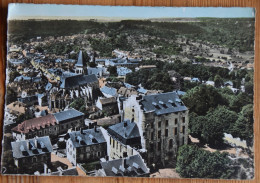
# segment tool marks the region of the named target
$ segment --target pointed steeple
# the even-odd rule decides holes
[[[80,67],[86,66],[86,60],[83,55],[82,51],[80,50],[78,57],[78,60],[75,66],[79,66]]]
[[[78,60],[76,64],[75,65],[76,69],[75,67],[76,70],[74,71],[79,74],[87,74],[87,65],[86,61],[87,62],[86,58],[84,58],[84,56],[82,52],[83,51],[80,51],[78,56]]]

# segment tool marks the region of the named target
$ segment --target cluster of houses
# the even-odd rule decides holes
[[[18,173],[24,174],[67,175],[78,175],[79,168],[89,175],[98,176],[149,176],[152,169],[175,166],[178,147],[188,143],[188,110],[179,97],[179,93],[175,91],[167,93],[161,91],[147,90],[140,86],[136,87],[123,82],[106,82],[105,77],[109,75],[107,65],[117,66],[117,71],[119,76],[132,72],[127,66],[137,64],[140,58],[127,58],[129,53],[116,50],[113,54],[118,58],[112,59],[91,59],[99,65],[102,61],[104,66],[89,67],[82,51],[79,52],[77,61],[68,71],[63,68],[50,68],[47,64],[32,57],[29,63],[32,70],[37,73],[37,77],[22,73],[8,85],[17,91],[17,100],[6,106],[6,112],[11,120],[11,115],[27,115],[31,117],[19,123],[12,122],[5,125],[11,125],[12,140],[11,145],[13,159]],[[57,156],[69,161],[69,166],[57,160]],[[84,102],[82,106],[71,107],[79,99]],[[96,163],[96,167],[90,171],[85,167],[92,163]]]

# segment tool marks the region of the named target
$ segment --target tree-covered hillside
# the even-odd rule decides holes
[[[246,18],[221,19],[219,18],[204,18],[197,22],[152,22],[148,20],[124,20],[120,22],[102,22],[88,21],[66,20],[11,20],[8,25],[9,37],[10,41],[15,42],[21,42],[37,36],[47,37],[45,36],[63,36],[81,33],[88,34],[94,34],[103,33],[110,38],[105,40],[99,39],[90,39],[90,41],[95,50],[102,51],[105,55],[110,54],[112,49],[117,48],[132,51],[133,41],[141,46],[144,44],[152,44],[151,47],[155,44],[166,48],[164,41],[175,40],[176,37],[186,36],[184,37],[189,38],[195,40],[207,41],[218,45],[222,45],[231,48],[235,48],[242,52],[245,51],[253,51],[254,47],[254,23],[254,19]],[[134,37],[143,34],[157,37],[152,41],[143,41]],[[178,52],[178,46],[173,45],[172,49],[167,48],[166,50],[157,50],[158,53],[168,53],[173,54]]]

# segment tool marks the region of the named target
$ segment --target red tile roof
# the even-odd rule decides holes
[[[35,118],[28,120],[25,121],[20,124],[12,129],[12,131],[14,131],[22,133],[27,133],[31,130],[32,131],[39,130],[41,128],[45,128],[45,127],[58,124],[53,114],[49,114],[47,115],[39,118]]]

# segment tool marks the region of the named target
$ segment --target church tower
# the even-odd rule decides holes
[[[78,60],[76,64],[75,65],[75,73],[84,75],[85,73],[87,76],[87,62],[86,58],[84,58],[82,51],[80,51],[78,56]]]

